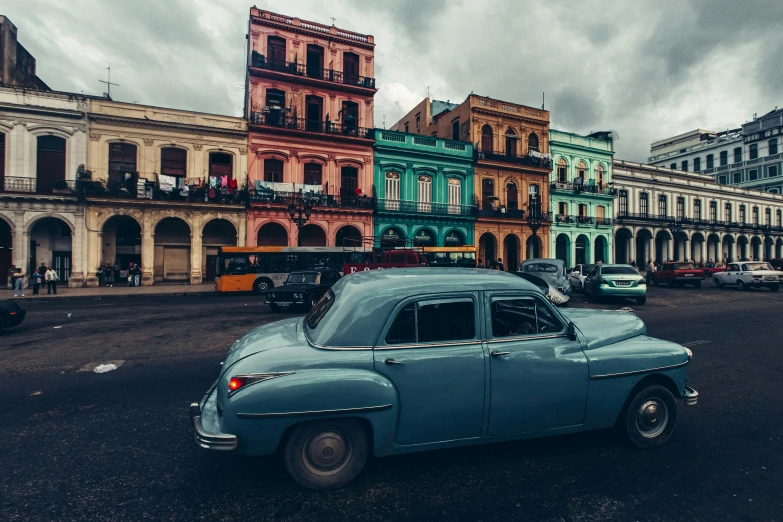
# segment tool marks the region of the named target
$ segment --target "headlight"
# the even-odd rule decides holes
[[[294,298],[296,299],[300,299],[302,298],[302,294],[294,294]]]

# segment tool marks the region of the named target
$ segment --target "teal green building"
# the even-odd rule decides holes
[[[602,262],[611,264],[613,249],[613,203],[616,193],[612,181],[613,145],[611,132],[597,132],[586,136],[550,129],[550,149],[553,167],[550,179],[550,207],[553,214],[553,222],[551,228],[551,250],[556,258],[564,260],[569,268],[578,264]]]
[[[415,244],[422,246],[461,246],[474,244],[474,226],[477,212],[474,204],[473,157],[473,146],[469,143],[447,140],[437,137],[375,129],[374,164],[374,195],[376,199],[376,211],[374,217],[374,234],[385,238],[413,240]]]

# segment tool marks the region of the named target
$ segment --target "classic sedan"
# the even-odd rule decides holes
[[[337,270],[324,269],[319,270],[291,272],[282,286],[270,290],[266,295],[266,302],[275,313],[284,308],[303,307],[309,311],[330,287],[340,279],[340,274]]]
[[[684,285],[690,285],[698,289],[704,279],[704,269],[695,268],[690,262],[673,262],[671,263],[663,263],[660,269],[652,273],[651,281],[653,285],[661,284],[665,284],[671,288]]]
[[[14,301],[4,299],[0,301],[0,334],[4,329],[20,325],[25,318],[26,312],[19,304]]]
[[[563,294],[570,297],[572,294],[572,286],[570,281],[566,274],[565,262],[559,259],[546,259],[538,258],[524,261],[520,264],[519,271],[532,274],[545,280]]]
[[[698,394],[685,383],[692,352],[678,344],[648,337],[644,323],[632,313],[582,309],[560,310],[551,305],[538,288],[513,274],[495,271],[453,268],[405,268],[362,272],[344,277],[333,286],[305,318],[291,318],[260,326],[235,342],[203,399],[190,407],[195,440],[199,447],[248,455],[268,455],[280,450],[290,476],[303,487],[317,490],[341,487],[359,476],[370,453],[378,457],[426,450],[564,434],[617,426],[632,444],[640,448],[660,446],[673,435],[678,415],[678,400],[695,405]]]
[[[737,263],[729,263],[725,271],[716,273],[712,276],[714,284],[719,287],[730,285],[736,285],[738,290],[746,290],[752,288],[759,288],[764,287],[774,292],[779,291],[780,285],[783,284],[783,271],[775,270],[768,262],[741,262]]]
[[[557,288],[553,287],[550,283],[539,277],[525,272],[515,272],[516,275],[532,283],[542,291],[548,300],[556,306],[560,306],[567,307],[570,299],[568,296],[560,292]]]
[[[594,266],[585,281],[585,294],[591,296],[595,301],[605,297],[623,297],[635,299],[638,305],[643,305],[646,301],[647,286],[645,280],[636,269],[629,265],[607,264],[599,264]]]
[[[582,292],[584,292],[584,282],[587,276],[592,269],[596,265],[592,264],[577,264],[569,274],[569,279],[573,288],[577,289]]]

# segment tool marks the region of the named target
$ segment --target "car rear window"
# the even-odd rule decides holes
[[[531,273],[543,272],[544,273],[556,273],[559,271],[559,267],[557,265],[546,263],[533,263],[523,267],[523,271]]]
[[[638,272],[634,268],[630,267],[604,267],[600,270],[602,275],[638,275]]]
[[[676,263],[672,265],[672,269],[675,270],[689,270],[694,268],[692,264],[688,263]]]
[[[315,329],[320,322],[330,310],[335,300],[335,296],[332,290],[328,290],[320,299],[306,317],[306,324],[311,329]]]

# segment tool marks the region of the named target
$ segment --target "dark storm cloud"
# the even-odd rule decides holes
[[[763,113],[783,103],[781,84],[783,77],[783,2],[713,2],[697,0],[577,0],[492,0],[332,0],[255,0],[259,7],[328,24],[334,16],[339,27],[376,36],[376,124],[391,124],[430,91],[433,98],[460,102],[471,92],[538,107],[545,91],[553,128],[582,133],[600,129],[615,129],[622,137],[616,148],[620,158],[645,160],[652,140],[701,127],[720,129],[744,123],[754,112]],[[61,2],[18,0],[2,10],[19,28],[20,41],[37,57],[39,75],[55,89],[100,93],[106,65],[112,65],[113,80],[122,85],[112,91],[114,99],[235,115],[241,112],[248,10],[252,2],[233,0],[138,0],[134,2],[83,0]]]

